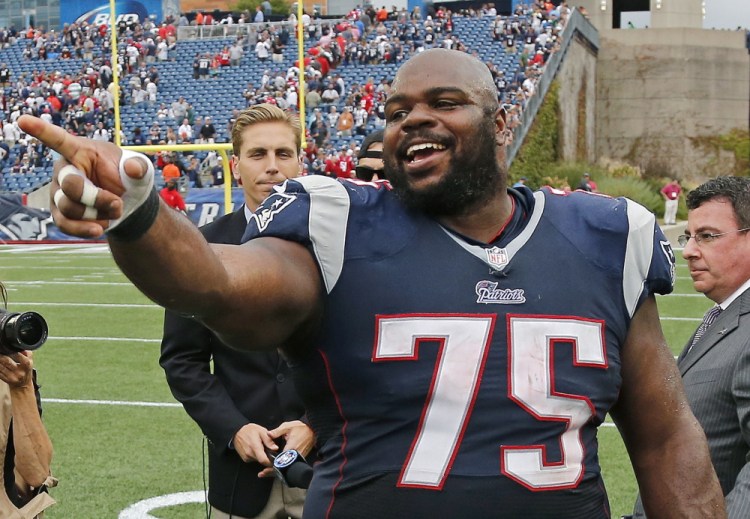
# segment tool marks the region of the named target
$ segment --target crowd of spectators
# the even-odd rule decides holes
[[[528,5],[519,5],[511,17],[498,16],[492,4],[487,4],[478,10],[469,9],[454,13],[441,7],[423,19],[418,6],[409,13],[405,9],[388,11],[383,9],[352,10],[344,20],[332,26],[319,25],[314,40],[319,43],[309,51],[311,58],[305,63],[307,88],[304,103],[309,110],[305,166],[307,173],[341,177],[353,177],[353,158],[357,152],[356,141],[349,140],[351,136],[362,136],[385,125],[384,103],[390,88],[390,79],[369,77],[364,84],[347,85],[336,71],[339,65],[363,67],[373,64],[392,63],[397,65],[414,53],[437,46],[477,54],[477,49],[471,49],[454,32],[455,18],[489,16],[494,18],[488,37],[504,43],[507,52],[517,55],[520,66],[512,77],[506,77],[504,71],[491,62],[486,62],[498,88],[498,95],[508,114],[508,122],[511,130],[520,124],[521,114],[528,101],[536,92],[536,84],[550,55],[560,48],[562,30],[571,12],[565,1],[556,7],[549,2],[538,1]],[[266,70],[257,87],[251,83],[243,94],[249,105],[262,102],[276,103],[283,108],[296,108],[297,102],[296,65],[285,72]]]
[[[493,17],[488,38],[503,42],[507,52],[517,54],[521,66],[511,78],[492,62],[487,62],[506,108],[511,128],[518,124],[526,102],[535,92],[535,85],[549,56],[559,47],[561,31],[570,12],[565,2],[558,6],[538,0],[528,5],[519,5],[511,17],[498,16],[493,5],[454,12],[441,8],[422,14],[418,6],[411,11],[370,7],[353,9],[344,19],[329,22],[305,15],[302,21],[313,44],[302,64],[296,62],[290,67],[284,66],[283,51],[290,43],[290,24],[267,23],[242,35],[217,53],[197,53],[192,63],[194,80],[210,80],[223,67],[237,66],[249,59],[269,63],[263,75],[249,83],[243,94],[247,105],[270,102],[285,109],[298,110],[299,102],[298,66],[304,67],[306,80],[305,103],[308,110],[308,144],[304,159],[307,173],[344,177],[353,176],[357,145],[366,134],[385,125],[384,105],[390,86],[390,77],[369,77],[365,82],[348,84],[337,70],[340,66],[365,68],[377,64],[398,64],[426,48],[443,47],[478,54],[455,33],[455,20],[464,17]],[[4,87],[0,107],[5,112],[0,161],[6,160],[15,144],[19,150],[11,170],[22,172],[49,160],[49,152],[20,133],[15,122],[23,112],[46,118],[74,133],[98,140],[113,140],[113,91],[108,28],[81,23],[67,25],[59,32],[30,28],[26,32],[0,31],[0,40],[7,46],[22,38],[25,58],[40,65],[33,73],[17,75],[4,64],[0,65],[0,84]],[[209,14],[197,13],[191,22],[183,15],[176,21],[169,19],[158,25],[147,19],[141,24],[118,23],[118,70],[121,75],[120,103],[147,104],[154,114],[152,125],[121,133],[121,142],[134,145],[156,144],[213,143],[218,135],[209,114],[197,114],[185,96],[167,104],[159,99],[159,62],[175,59],[178,25],[244,24],[271,13],[262,9],[253,15],[247,12],[217,20]],[[184,156],[169,154],[171,163],[196,186],[216,184],[223,176],[219,155]],[[85,63],[77,73],[62,73],[55,69],[56,60],[78,57]]]

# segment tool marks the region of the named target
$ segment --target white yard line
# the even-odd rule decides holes
[[[174,402],[156,402],[134,401],[101,400],[85,399],[70,399],[48,398],[42,398],[43,403],[63,404],[90,405],[124,406],[141,407],[156,407],[173,408],[182,407],[182,404]]]

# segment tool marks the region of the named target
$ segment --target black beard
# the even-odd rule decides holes
[[[484,128],[479,128],[474,139],[466,139],[475,143],[469,153],[456,154],[451,158],[447,173],[437,184],[416,191],[412,188],[402,165],[393,156],[385,157],[386,174],[395,192],[407,207],[424,213],[430,216],[458,216],[469,213],[475,208],[480,206],[495,195],[499,187],[504,166],[497,162],[494,121],[483,123]]]

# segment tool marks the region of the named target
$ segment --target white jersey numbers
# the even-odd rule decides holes
[[[450,464],[457,452],[459,444],[473,406],[490,343],[495,319],[494,315],[410,315],[401,317],[377,317],[377,335],[373,361],[417,360],[419,343],[426,340],[440,341],[440,350],[429,392],[418,429],[400,476],[399,486],[441,489],[449,470]]]
[[[457,453],[478,392],[494,329],[496,314],[460,315],[411,314],[396,316],[378,316],[373,361],[418,361],[420,343],[426,341],[438,342],[440,349],[420,423],[400,475],[399,486],[441,490]],[[547,463],[543,445],[499,445],[501,472],[523,486],[535,490],[548,490],[575,487],[583,476],[583,450],[579,430],[595,413],[593,406],[585,396],[558,393],[555,389],[552,354],[555,341],[573,344],[575,366],[607,368],[602,322],[571,318],[508,315],[508,356],[509,368],[508,397],[538,420],[563,422],[568,426],[560,439],[562,461]]]
[[[525,316],[521,317],[510,316],[508,346],[509,364],[509,397],[539,421],[556,421],[566,423],[566,429],[560,439],[562,458],[558,463],[547,463],[543,445],[501,446],[501,469],[504,474],[532,490],[555,490],[577,486],[583,474],[583,447],[580,436],[580,429],[596,412],[588,397],[559,393],[554,386],[554,366],[551,360],[554,343],[559,342],[571,343],[574,354],[574,366],[607,368],[607,362],[603,333],[603,323],[572,318]]]

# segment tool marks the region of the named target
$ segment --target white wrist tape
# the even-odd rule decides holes
[[[122,196],[123,204],[123,213],[121,217],[114,220],[110,220],[107,232],[114,229],[127,218],[145,202],[153,188],[155,171],[153,164],[149,158],[143,154],[128,150],[123,149],[121,158],[119,164],[119,169],[120,179],[125,189]],[[132,158],[138,158],[147,165],[147,170],[143,177],[139,179],[134,179],[127,175],[124,168],[125,161]]]

